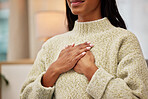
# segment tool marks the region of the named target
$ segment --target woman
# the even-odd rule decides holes
[[[42,47],[37,56],[32,69],[27,78],[22,88],[20,97],[23,99],[53,99],[51,98],[60,99],[148,99],[148,70],[138,41],[134,34],[127,30],[125,24],[120,15],[117,8],[115,0],[66,0],[67,17],[68,21],[68,26],[69,32],[50,38]],[[62,48],[67,45],[68,47]]]

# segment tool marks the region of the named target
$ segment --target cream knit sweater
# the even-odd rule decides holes
[[[87,22],[77,22],[76,20],[73,30],[53,37],[46,41],[39,52],[31,70],[21,90],[21,94],[20,95],[21,99],[148,99],[148,69],[144,58],[138,41],[135,35],[129,31],[121,28],[114,27],[106,17],[101,19],[93,21]],[[83,43],[86,41],[90,41],[94,46],[90,51],[92,52],[95,58],[95,63],[98,67],[98,69],[95,73],[89,83],[85,75],[79,74],[73,70],[71,70],[65,73],[61,74],[53,87],[46,88],[41,85],[41,79],[43,75],[51,64],[56,61],[60,52],[65,46],[73,43],[78,44]]]

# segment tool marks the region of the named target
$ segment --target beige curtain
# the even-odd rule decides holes
[[[39,40],[36,35],[35,28],[35,20],[34,18],[37,12],[44,11],[53,10],[57,10],[61,11],[65,10],[65,2],[63,2],[63,0],[26,0],[10,0],[10,17],[9,24],[10,22],[9,29],[8,55],[7,57],[8,61],[9,61],[27,58],[35,59],[37,54],[40,49],[43,42],[39,41]]]
[[[29,40],[28,36],[29,38],[28,25],[28,15],[27,4],[27,0],[10,0],[10,9],[9,26],[9,34],[8,49],[7,60],[10,61],[26,58],[29,58]]]

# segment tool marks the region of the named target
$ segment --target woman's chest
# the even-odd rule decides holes
[[[90,50],[93,55],[95,59],[95,62],[96,66],[104,66],[104,68],[107,68],[109,67],[106,67],[107,61],[107,60],[109,53],[110,43],[106,42],[106,40],[102,38],[103,39],[91,36],[90,37],[88,36],[84,36],[86,37],[70,38],[66,39],[62,41],[59,41],[59,43],[56,43],[58,44],[54,46],[52,52],[49,54],[52,56],[47,56],[46,64],[46,68],[48,68],[48,65],[49,67],[51,63],[55,62],[58,58],[63,48],[68,45],[73,45],[71,44],[75,43],[75,47],[76,46],[82,43],[87,42],[92,42],[90,43],[94,45]],[[71,56],[66,56],[69,57]]]
[[[108,64],[110,53],[109,49],[110,51],[111,42],[108,42],[108,39],[91,37],[83,37],[79,38],[74,38],[70,39],[70,38],[59,42],[58,44],[54,46],[52,53],[50,57],[50,62],[48,59],[46,62],[46,67],[48,70],[49,65],[58,59],[59,55],[60,54],[62,49],[67,45],[73,45],[71,44],[75,43],[75,46],[82,43],[90,41],[89,42],[94,45],[90,50],[94,57],[96,66],[99,68],[100,66],[102,67],[109,72],[110,68]],[[79,74],[72,69],[72,70],[69,71],[60,75],[55,85],[56,87],[56,93],[60,94],[61,93],[72,93],[77,95],[81,95],[83,94],[89,97],[90,97],[86,92],[86,88],[88,84],[88,81],[85,75]],[[71,56],[66,56],[69,57]],[[78,92],[80,93],[77,93]]]

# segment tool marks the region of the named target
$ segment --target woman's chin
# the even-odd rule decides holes
[[[73,11],[71,12],[75,15],[78,15],[82,13],[79,11]]]

